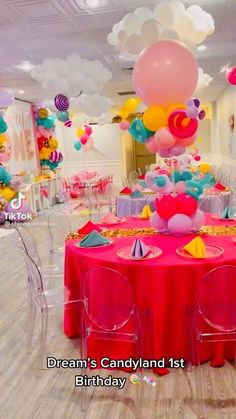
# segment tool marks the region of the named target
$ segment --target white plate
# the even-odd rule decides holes
[[[205,257],[203,258],[197,258],[189,254],[184,248],[184,246],[182,246],[176,249],[176,252],[180,257],[191,260],[196,259],[200,260],[205,259],[216,259],[222,256],[224,252],[223,248],[219,247],[220,246],[209,245],[205,245]]]
[[[75,246],[80,248],[81,249],[96,249],[106,247],[111,245],[112,243],[113,245],[113,241],[110,239],[109,238],[109,243],[104,244],[96,246],[92,246],[86,247],[80,246],[80,241],[79,241],[73,244],[75,245]]]
[[[132,246],[131,246],[120,249],[117,253],[117,256],[122,259],[136,261],[141,261],[153,259],[158,257],[163,253],[162,249],[153,246],[149,246],[150,251],[149,252],[145,257],[141,258],[136,258],[131,256],[131,252]]]

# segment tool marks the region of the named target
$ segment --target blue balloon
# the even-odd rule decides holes
[[[193,180],[188,180],[187,179],[186,184],[188,188],[185,193],[190,195],[194,197],[194,198],[198,200],[200,196],[201,194],[202,196],[203,190],[202,185],[200,183]]]
[[[181,180],[185,181],[190,180],[192,179],[192,175],[191,173],[187,171],[183,171],[181,175]]]
[[[148,138],[154,134],[155,133],[148,130],[144,127],[143,123],[140,119],[136,119],[134,120],[133,120],[128,130],[128,131],[133,137],[136,141],[141,143],[145,143]]]
[[[176,170],[172,173],[171,178],[172,182],[176,183],[181,180],[181,175],[179,171]]]
[[[0,133],[2,134],[6,132],[8,127],[6,122],[5,122],[3,118],[0,122]]]
[[[157,186],[161,187],[165,186],[167,181],[165,177],[163,176],[159,176],[157,177],[155,182]]]
[[[74,147],[77,151],[81,151],[80,150],[82,146],[80,142],[79,141],[75,141],[74,143]]]
[[[69,118],[69,112],[67,111],[58,111],[56,115],[58,120],[62,122],[64,122],[68,120]]]
[[[38,126],[43,126],[44,124],[44,119],[40,118],[39,117],[36,121]]]
[[[55,125],[55,119],[56,119],[54,115],[51,115],[47,117],[48,118],[43,119],[43,123],[44,127],[50,129],[54,127]]]
[[[4,183],[5,185],[9,185],[10,182],[12,178],[12,176],[4,167],[0,166],[0,181]]]

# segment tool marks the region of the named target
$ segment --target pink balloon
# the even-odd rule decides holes
[[[86,126],[85,129],[85,133],[86,133],[88,137],[92,134],[92,128],[90,126]]]
[[[157,213],[158,212],[154,212],[151,216],[150,221],[150,226],[154,228],[161,232],[163,232],[167,230],[167,224],[165,220],[160,217]]]
[[[197,137],[197,136],[195,133],[193,136],[186,138],[178,138],[177,143],[177,145],[180,145],[184,147],[187,147],[193,144],[195,141]]]
[[[167,149],[172,147],[175,144],[176,140],[176,139],[171,133],[167,127],[162,127],[164,128],[159,129],[154,136],[155,137],[155,141],[158,147],[161,148]]]
[[[184,154],[185,151],[185,147],[181,145],[174,145],[169,151],[172,157],[173,156],[181,156],[179,155]]]
[[[193,227],[191,218],[186,215],[182,214],[176,214],[170,218],[168,222],[168,229],[170,233],[175,234],[186,234],[190,232],[191,232],[192,228]]]
[[[192,218],[193,227],[194,229],[198,229],[204,225],[205,221],[205,213],[202,211],[198,209],[197,210],[196,212]]]
[[[125,121],[121,121],[119,127],[120,125],[120,129],[126,131],[124,130],[128,130],[130,125],[130,123],[128,121],[124,120]]]
[[[83,149],[86,153],[87,152],[91,151],[94,147],[94,139],[90,137],[89,137],[86,143],[83,147]]]
[[[175,192],[180,193],[184,193],[186,191],[187,187],[185,181],[180,181],[176,183],[175,186]]]
[[[133,73],[133,85],[137,95],[144,103],[150,106],[157,104],[164,106],[170,105],[174,103],[185,103],[193,93],[197,85],[198,77],[198,66],[196,60],[190,50],[182,44],[176,41],[170,40],[162,40],[154,43],[140,54],[135,63]]]
[[[236,67],[232,67],[234,68],[229,69],[226,74],[226,80],[229,84],[234,85],[236,85]]]
[[[157,153],[159,152],[159,148],[156,143],[156,139],[155,136],[151,136],[153,137],[149,137],[149,138],[145,143],[145,145],[148,151],[150,151],[152,153]]]
[[[88,139],[89,138],[87,134],[83,134],[80,138],[80,141],[82,145],[85,145],[87,143]]]
[[[197,107],[193,106],[189,107],[186,111],[186,113],[187,117],[192,118],[196,118],[198,115],[199,111]]]

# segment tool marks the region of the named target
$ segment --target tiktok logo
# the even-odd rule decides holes
[[[12,209],[19,210],[23,205],[23,201],[27,199],[26,198],[20,191],[17,198],[13,199],[10,201],[10,205]]]

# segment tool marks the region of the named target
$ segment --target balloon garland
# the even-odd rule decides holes
[[[40,163],[41,167],[48,166],[52,170],[56,169],[63,159],[62,153],[57,151],[58,147],[58,141],[55,137],[55,127],[56,117],[53,115],[51,115],[49,110],[43,106],[39,106],[39,107],[35,105],[33,108],[33,112],[35,120],[35,124],[36,134],[39,152]]]

